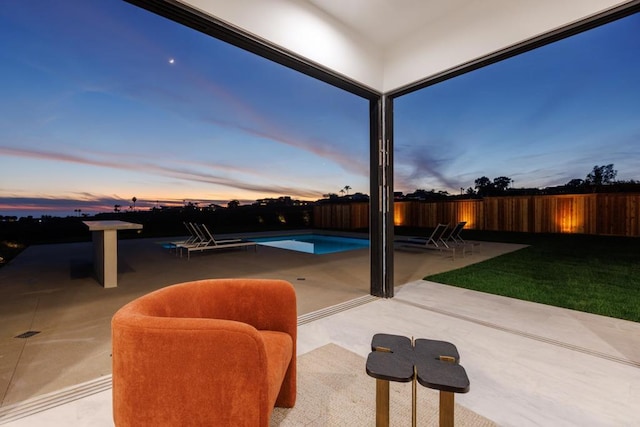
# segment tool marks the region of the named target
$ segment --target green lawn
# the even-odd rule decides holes
[[[530,247],[456,270],[425,277],[425,280],[561,307],[623,319],[640,322],[640,239],[593,236],[547,235],[538,236],[532,235],[511,236],[495,235],[498,240],[531,244]],[[472,238],[470,233],[464,237]]]

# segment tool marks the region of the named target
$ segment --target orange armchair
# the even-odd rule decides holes
[[[119,427],[134,426],[268,426],[273,406],[293,407],[296,399],[296,360],[297,314],[295,290],[289,282],[279,280],[241,279],[211,279],[172,285],[138,298],[118,310],[112,320],[113,372],[113,412],[115,425]]]

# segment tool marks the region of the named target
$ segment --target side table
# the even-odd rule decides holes
[[[369,355],[366,364],[366,371],[368,375],[376,379],[376,427],[389,427],[389,381],[402,382],[413,382],[412,409],[412,426],[416,427],[416,398],[417,390],[416,383],[440,391],[439,418],[441,427],[449,427],[454,425],[454,393],[465,393],[469,391],[470,385],[466,372],[459,362],[460,358],[456,346],[449,342],[425,339],[412,340],[407,337],[387,334],[375,334],[372,340],[372,351]]]

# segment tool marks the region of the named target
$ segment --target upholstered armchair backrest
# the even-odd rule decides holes
[[[136,300],[136,312],[145,316],[180,318],[203,318],[232,320],[249,324],[260,330],[276,330],[290,333],[295,339],[296,327],[291,330],[290,319],[296,317],[296,300],[294,288],[287,282],[278,280],[230,279],[213,279],[179,284],[160,289]]]

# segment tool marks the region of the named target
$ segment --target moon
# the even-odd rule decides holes
[[[172,57],[170,60],[169,58],[169,63],[172,64],[174,64],[175,61]]]

